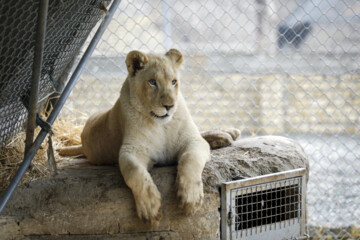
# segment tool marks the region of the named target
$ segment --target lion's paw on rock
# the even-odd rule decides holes
[[[203,184],[201,180],[195,181],[191,179],[187,179],[186,177],[178,177],[177,182],[178,180],[178,191],[177,196],[179,197],[180,201],[180,207],[184,209],[186,215],[192,215],[201,207],[204,195],[203,190]]]
[[[134,194],[136,206],[137,214],[139,218],[144,220],[145,222],[149,223],[153,226],[157,227],[162,217],[161,206],[161,195],[155,185],[147,184],[143,186],[143,189],[140,194]]]
[[[239,137],[241,133],[239,129],[233,128],[225,128],[227,129],[222,129],[206,131],[201,133],[202,137],[208,142],[211,148],[212,149],[216,149],[226,147],[231,145],[233,141],[234,141]]]

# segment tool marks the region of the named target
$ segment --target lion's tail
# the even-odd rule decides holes
[[[76,146],[71,146],[60,148],[58,151],[60,156],[84,156],[82,145],[74,145]]]

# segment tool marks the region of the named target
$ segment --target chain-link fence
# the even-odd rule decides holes
[[[27,118],[27,111],[29,107],[29,98],[31,87],[31,80],[34,55],[35,37],[37,27],[37,19],[39,8],[39,1],[13,1],[1,1],[0,10],[0,130],[0,148],[8,138],[23,129],[23,125]],[[87,36],[104,15],[104,11],[99,8],[100,4],[104,2],[100,0],[94,1],[92,0],[70,1],[55,0],[50,2],[48,12],[45,45],[43,55],[43,66],[41,70],[41,77],[39,85],[40,93],[38,107],[41,110],[44,106],[45,101],[49,96],[55,92],[61,92],[64,84],[67,79],[69,71]]]
[[[359,239],[360,209],[360,27],[360,2],[355,0],[300,0],[282,1],[278,0],[210,1],[175,0],[129,1],[123,0],[118,11],[89,63],[69,101],[64,112],[82,112],[88,114],[110,107],[116,100],[126,75],[125,56],[132,48],[148,52],[164,52],[172,46],[182,51],[186,60],[182,72],[182,90],[197,125],[203,130],[228,126],[240,128],[243,136],[273,134],[288,136],[298,141],[309,155],[311,167],[308,191],[309,213],[309,225],[317,228],[310,233],[315,239]]]

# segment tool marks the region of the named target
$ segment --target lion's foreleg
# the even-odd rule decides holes
[[[178,192],[177,194],[181,201],[181,205],[184,209],[187,214],[194,214],[202,204],[203,194],[202,172],[204,168],[205,164],[210,158],[210,152],[209,145],[202,139],[195,142],[190,142],[180,154],[179,157],[177,179]]]
[[[151,224],[156,226],[159,222],[161,218],[161,196],[148,171],[147,170],[148,160],[140,155],[133,154],[134,151],[131,153],[123,151],[120,151],[119,160],[119,165],[120,169],[125,181],[128,186],[132,191],[135,200],[137,213],[139,218],[150,222]]]

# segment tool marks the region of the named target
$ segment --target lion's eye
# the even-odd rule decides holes
[[[150,79],[149,82],[150,86],[155,87],[157,86],[157,84],[156,80],[152,79]]]
[[[177,80],[175,79],[173,80],[172,81],[172,85],[175,86],[177,82]]]

